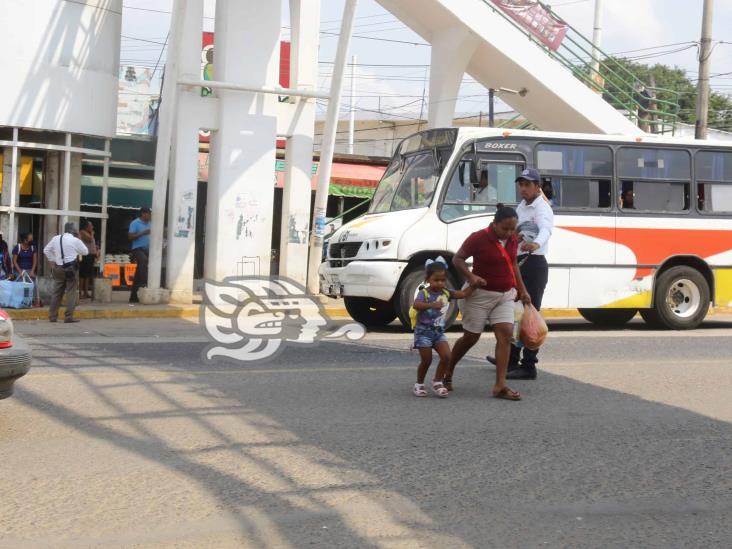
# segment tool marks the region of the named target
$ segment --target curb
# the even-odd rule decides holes
[[[163,308],[159,307],[141,306],[136,305],[128,307],[91,309],[77,308],[73,317],[82,320],[105,319],[157,318],[197,318],[201,312],[198,306],[167,306]],[[18,321],[48,320],[48,308],[35,308],[31,309],[5,309],[12,320]],[[62,318],[63,307],[60,307],[59,318]]]
[[[123,305],[118,307],[82,308],[76,308],[75,317],[81,320],[108,319],[157,318],[198,318],[200,314],[200,305]],[[35,321],[48,319],[48,307],[28,309],[5,309],[13,321]],[[545,309],[540,312],[545,319],[573,319],[582,318],[577,309]],[[326,312],[330,317],[338,319],[351,318],[345,307],[325,307]],[[709,310],[708,316],[732,314],[732,307],[716,307]],[[59,310],[63,312],[63,307]]]

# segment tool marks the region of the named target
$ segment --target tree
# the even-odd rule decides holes
[[[618,108],[627,108],[631,98],[633,81],[636,80],[648,86],[655,80],[656,97],[659,101],[658,109],[667,112],[672,104],[678,103],[679,122],[694,124],[696,120],[696,99],[697,91],[695,83],[690,80],[683,69],[660,64],[650,65],[641,64],[624,58],[609,57],[601,65],[600,72],[605,81],[605,89],[604,98]],[[709,128],[732,130],[732,97],[714,91],[710,98]]]

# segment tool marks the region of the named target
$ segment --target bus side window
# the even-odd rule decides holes
[[[732,213],[732,153],[717,151],[699,151],[696,155],[696,169],[698,209],[705,213]]]
[[[618,150],[617,157],[618,170],[621,183],[619,200],[622,210],[636,210],[678,213],[689,211],[691,199],[691,158],[688,151],[672,149],[637,147],[623,147]]]
[[[611,179],[600,179],[565,177],[552,177],[550,180],[553,197],[550,202],[553,207],[583,209],[609,209],[612,203],[611,190]]]
[[[690,184],[681,182],[643,181],[633,181],[623,180],[621,186],[620,206],[624,210],[633,209],[647,211],[672,212],[681,212],[688,211],[690,207]]]

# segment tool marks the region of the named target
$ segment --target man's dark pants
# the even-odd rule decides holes
[[[65,320],[71,320],[77,303],[79,292],[78,293],[79,273],[77,268],[74,272],[74,277],[69,279],[66,274],[66,270],[62,266],[54,265],[52,271],[53,286],[49,310],[49,320],[56,321],[58,316],[58,312],[64,293],[66,294]]]
[[[148,272],[148,264],[149,256],[148,249],[144,248],[136,248],[131,251],[131,256],[133,260],[137,265],[133,282],[132,293],[135,297],[139,288],[147,284]]]
[[[530,255],[520,267],[522,278],[535,308],[540,311],[543,296],[548,280],[548,264],[544,255]],[[530,369],[535,367],[538,361],[537,356],[539,350],[521,349],[512,345],[509,365],[514,367],[520,363],[522,367]],[[518,260],[520,264],[524,257],[519,256]]]

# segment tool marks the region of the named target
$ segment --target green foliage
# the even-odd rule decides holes
[[[627,96],[627,90],[627,84],[634,77],[649,87],[655,79],[655,88],[661,88],[656,92],[657,99],[679,103],[679,120],[685,123],[694,124],[696,120],[696,83],[690,80],[683,69],[660,64],[650,65],[641,64],[624,58],[607,58],[601,66],[600,72],[605,80],[605,97],[610,103],[619,107],[617,97],[624,97],[623,104]],[[729,96],[713,92],[710,99],[709,120],[709,128],[732,129],[732,100]]]

